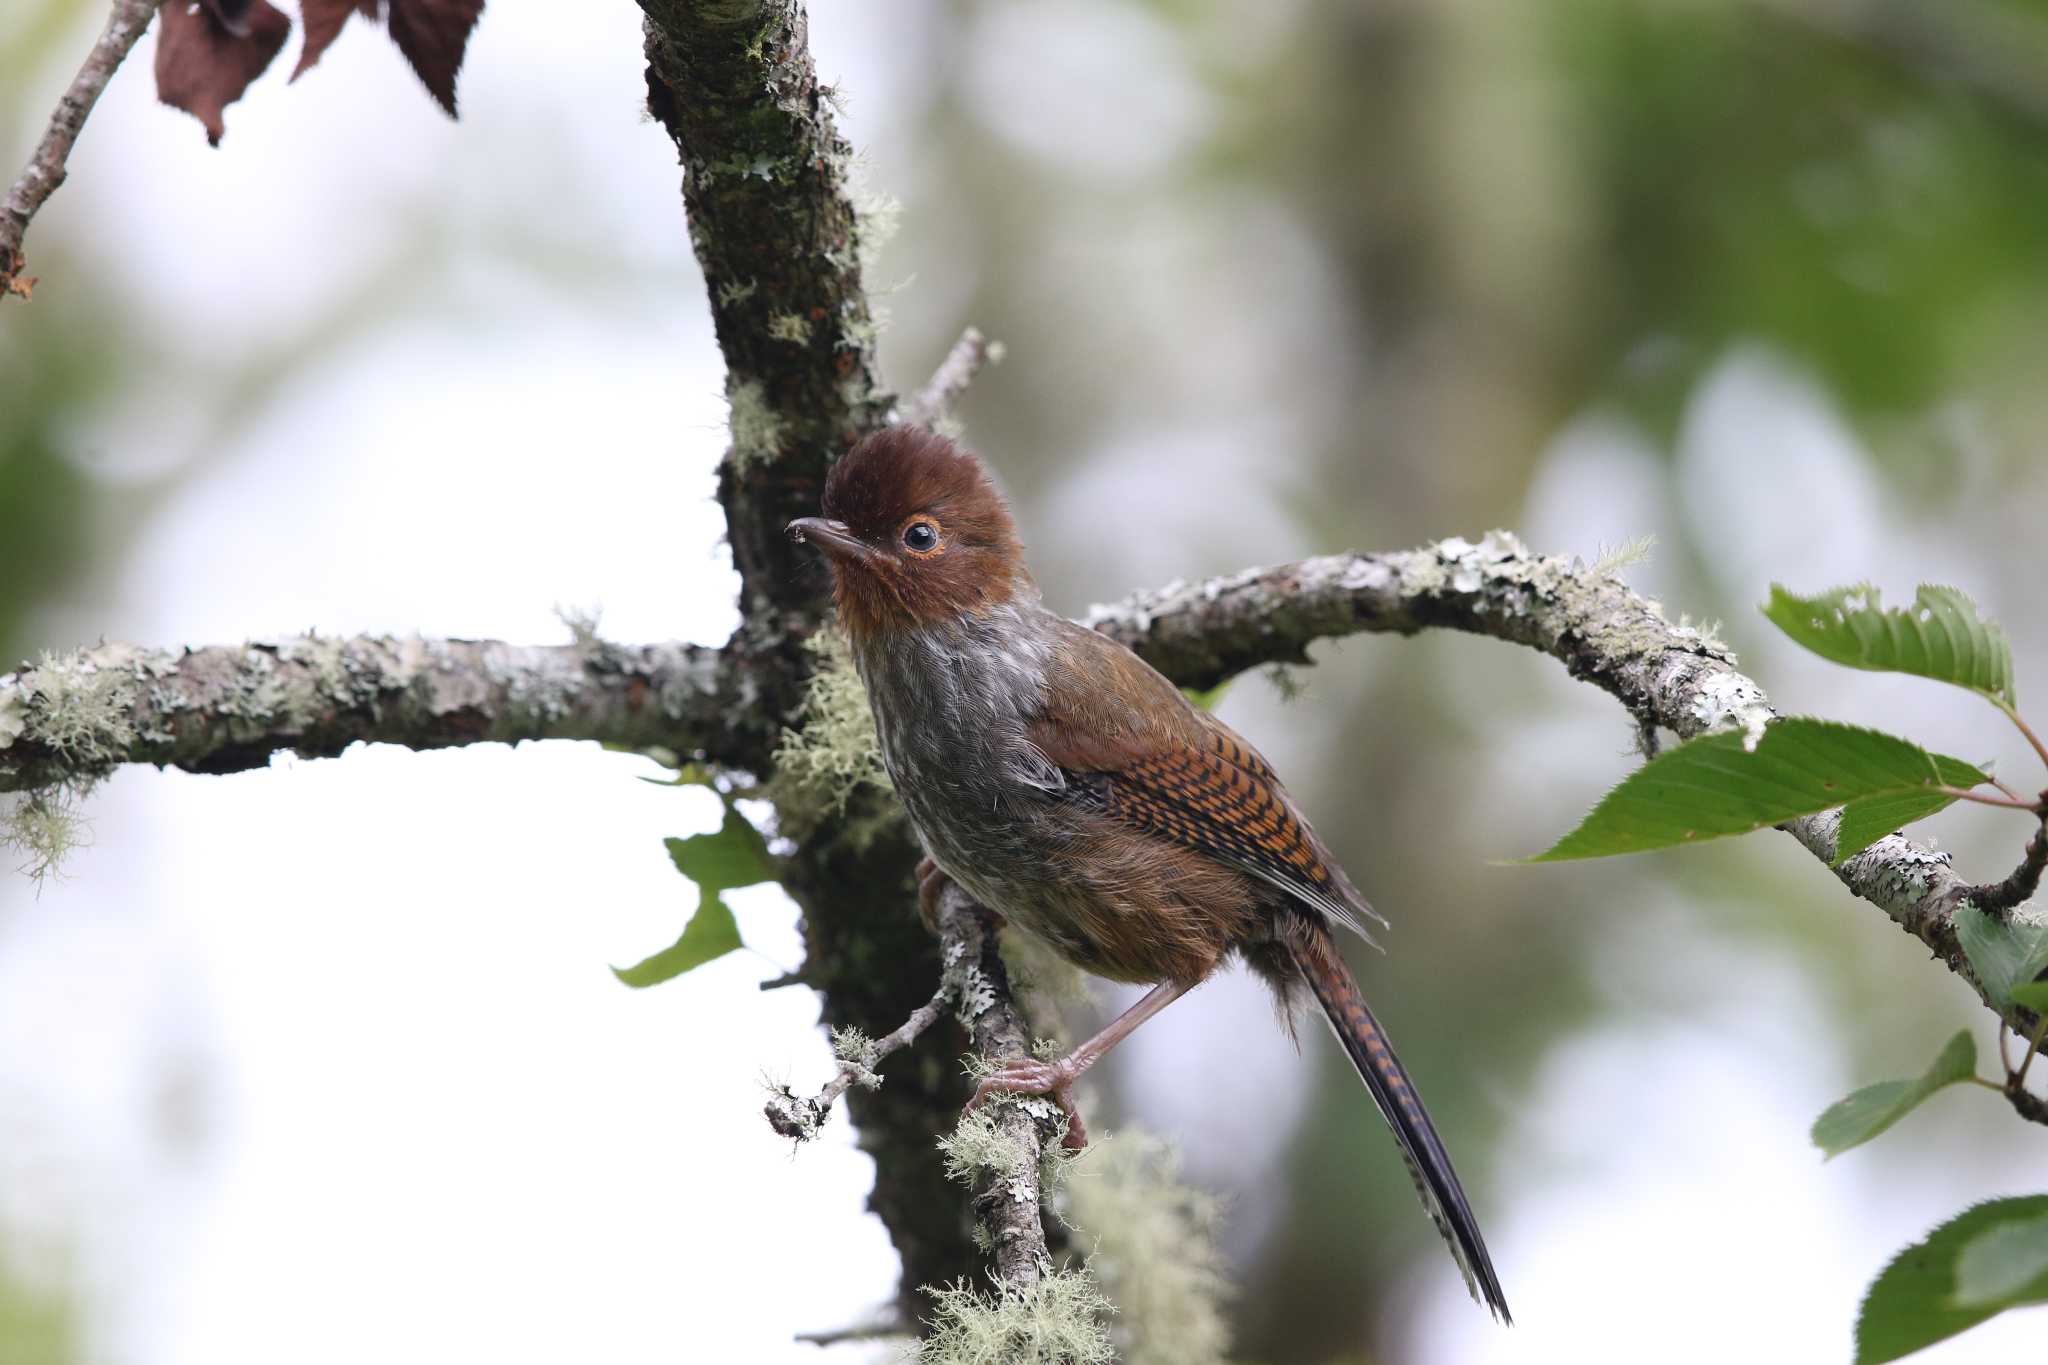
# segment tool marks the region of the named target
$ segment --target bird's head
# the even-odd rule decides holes
[[[822,516],[801,518],[788,524],[791,536],[815,546],[830,560],[841,621],[855,638],[954,619],[1033,593],[1010,512],[979,460],[944,437],[921,428],[896,425],[865,438],[834,466],[823,489]]]

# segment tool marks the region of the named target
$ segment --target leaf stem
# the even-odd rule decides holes
[[[1930,789],[1957,800],[1971,801],[1980,804],[2025,811],[2038,815],[2042,814],[2042,803],[2039,799],[2033,800],[1988,795],[1963,788],[1934,784]]]
[[[2024,1086],[2028,1070],[2034,1057],[2039,1054],[2045,1036],[2048,1036],[2048,1017],[2043,1017],[2038,1024],[2028,1050],[2021,1063],[2017,1072],[2013,1074],[2010,1083],[2013,1090],[2017,1091]]]
[[[2044,764],[2048,767],[2048,747],[2019,713],[2014,705],[1994,697],[1994,701],[2024,736]]]

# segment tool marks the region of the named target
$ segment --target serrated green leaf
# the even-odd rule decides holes
[[[1959,1307],[2000,1309],[2048,1301],[2048,1217],[2003,1221],[1983,1232],[1964,1246],[1956,1261],[1954,1304]]]
[[[1863,1087],[1828,1108],[1815,1122],[1810,1133],[1813,1141],[1830,1159],[1875,1138],[1935,1093],[1949,1085],[1968,1080],[1975,1074],[1976,1052],[1974,1041],[1969,1031],[1961,1031],[1952,1037],[1926,1072],[1914,1079],[1882,1082]]]
[[[1831,661],[1865,670],[1901,672],[1948,682],[1980,693],[2009,708],[2016,704],[2011,648],[2001,628],[1983,619],[1973,601],[1958,589],[1922,584],[1911,608],[1883,609],[1878,588],[1866,585],[1839,588],[1811,597],[1799,597],[1774,583],[1762,613],[1795,641]]]
[[[1895,1360],[1978,1325],[2009,1304],[1962,1306],[1956,1303],[1958,1258],[1969,1245],[1995,1227],[2048,1217],[2048,1195],[1990,1201],[1974,1207],[1932,1231],[1926,1239],[1903,1250],[1873,1282],[1862,1305],[1856,1329],[1856,1365],[1876,1365]]]
[[[1929,789],[1944,784],[1974,786],[1990,779],[1963,761],[1932,754],[1902,739],[1862,728],[1809,718],[1786,718],[1770,724],[1752,751],[1745,749],[1743,732],[1720,732],[1695,739],[1660,753],[1609,792],[1576,828],[1546,852],[1524,861],[1543,862],[1605,856],[1675,846],[1767,828],[1792,818],[1871,798],[1912,795],[1923,800],[1942,794]]]
[[[1837,866],[1887,835],[1949,807],[1958,798],[1939,792],[1911,791],[1870,797],[1848,803],[1843,808],[1837,834],[1835,862]],[[1930,754],[1944,785],[1965,788],[1985,780],[1985,775],[1973,766],[1938,754]]]
[[[628,968],[612,968],[616,977],[629,987],[644,988],[669,980],[743,946],[734,917],[721,898],[708,894],[700,903],[678,940],[672,945]]]
[[[1970,904],[1956,910],[1951,920],[1960,943],[1991,1003],[2001,1009],[2013,1003],[2013,989],[2034,981],[2048,966],[2048,921],[2032,922],[2013,916],[2001,920],[1988,915]]]
[[[2009,992],[2010,1001],[2031,1010],[2040,1015],[2048,1016],[2048,981],[2034,981],[2012,987]]]
[[[663,842],[678,870],[695,882],[707,898],[730,889],[778,879],[778,871],[762,835],[739,811],[728,808],[721,829],[715,832],[683,838],[669,838]]]

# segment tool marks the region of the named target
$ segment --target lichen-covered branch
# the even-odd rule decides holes
[[[1634,593],[1618,577],[1561,557],[1533,555],[1508,533],[1494,532],[1477,544],[1456,537],[1415,551],[1327,556],[1195,583],[1178,583],[1091,611],[1088,624],[1126,642],[1180,685],[1205,688],[1259,663],[1305,661],[1307,645],[1318,639],[1363,632],[1413,633],[1426,628],[1454,629],[1527,645],[1557,658],[1570,673],[1616,696],[1640,722],[1690,737],[1730,726],[1758,731],[1774,715],[1760,686],[1736,670],[1734,656],[1699,629],[1668,624],[1657,604]],[[1952,869],[1950,857],[1892,833],[1834,870],[1849,891],[1876,906],[1985,996],[1956,937],[1951,917],[1974,889]],[[1826,864],[1834,861],[1836,812],[1793,820],[1783,827]],[[2023,1030],[2032,1028],[2033,1015],[2017,1007],[2005,1016]]]
[[[111,644],[26,665],[0,677],[0,792],[76,783],[124,763],[150,763],[212,774],[262,767],[280,750],[325,757],[361,740],[423,749],[479,742],[558,738],[593,740],[726,758],[728,736],[751,729],[752,698],[744,676],[722,668],[720,650],[691,645],[619,646],[592,639],[557,647],[388,636],[333,638],[310,635],[276,642],[170,650]]]
[[[704,275],[717,336],[726,363],[733,438],[720,489],[749,618],[771,608],[811,619],[820,602],[817,566],[798,559],[781,531],[788,521],[813,512],[830,461],[885,419],[892,397],[877,386],[875,323],[862,283],[862,225],[849,187],[853,150],[838,133],[808,48],[806,12],[795,0],[643,0],[650,109],[676,143],[683,170],[683,195],[692,245]]]
[[[994,1280],[1006,1291],[1031,1291],[1052,1268],[1042,1215],[1044,1162],[1057,1158],[1057,1142],[1066,1129],[1066,1116],[1053,1102],[1042,1097],[1003,1096],[962,1122],[987,1127],[986,1137],[963,1159],[955,1136],[956,1172],[970,1175],[974,1187],[973,1206],[993,1258]],[[998,944],[996,920],[956,886],[949,883],[938,900],[941,952],[949,978],[957,978],[956,1009],[980,1065],[989,1070],[1032,1057],[1030,1027],[1014,998]]]
[[[162,0],[113,0],[107,24],[69,87],[59,99],[49,123],[27,165],[0,202],[0,299],[11,293],[27,298],[36,281],[22,274],[25,263],[21,248],[31,219],[66,178],[68,158],[82,127],[109,81],[150,24]]]
[[[927,1003],[917,1009],[900,1026],[878,1039],[871,1039],[854,1029],[843,1030],[834,1036],[834,1052],[838,1065],[837,1074],[814,1096],[800,1099],[786,1087],[779,1087],[763,1110],[771,1127],[779,1134],[800,1142],[812,1138],[828,1118],[837,1099],[856,1083],[874,1089],[882,1083],[877,1068],[884,1059],[912,1043],[938,1020],[958,984],[949,975]]]
[[[727,648],[728,666],[752,687],[758,714],[747,747],[756,773],[773,778],[783,729],[796,726],[816,655],[808,645],[831,613],[825,570],[783,536],[789,519],[814,514],[830,462],[886,419],[894,398],[880,387],[875,359],[876,320],[861,283],[881,231],[857,212],[851,188],[852,150],[835,128],[830,90],[819,83],[808,46],[806,10],[795,0],[643,0],[649,110],[673,138],[683,169],[683,205],[727,371],[731,443],[718,488],[741,590],[741,627]],[[803,975],[820,993],[825,1024],[836,1031],[886,1032],[927,1001],[941,972],[936,946],[911,909],[911,872],[919,851],[894,801],[863,785],[821,815],[777,798],[785,829],[804,828],[784,883],[803,910],[807,957]],[[915,1321],[928,1302],[917,1290],[972,1275],[982,1262],[932,1143],[956,1118],[966,1090],[956,1065],[962,1034],[949,1018],[925,1034],[880,1088],[854,1087],[845,1098],[876,1171],[870,1205],[886,1226],[904,1265],[898,1315]]]

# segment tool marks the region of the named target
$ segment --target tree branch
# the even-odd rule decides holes
[[[104,645],[0,675],[0,793],[92,777],[122,763],[150,763],[212,774],[261,767],[279,750],[330,757],[358,740],[423,749],[487,741],[565,738],[723,756],[727,736],[749,729],[752,701],[743,677],[721,668],[720,650],[691,645],[617,646],[594,640],[559,647],[515,646],[495,642],[385,637],[328,638],[309,635],[284,641],[186,650],[146,650],[123,644]]]
[[[1598,574],[1570,559],[1533,556],[1512,535],[1495,531],[1478,544],[1456,538],[1409,552],[1328,556],[1135,595],[1120,605],[1093,608],[1087,623],[1127,643],[1182,686],[1205,688],[1261,662],[1305,662],[1311,641],[1360,632],[1412,633],[1430,627],[1459,630],[1526,645],[1553,656],[1572,674],[1616,696],[1638,720],[1689,737],[1732,726],[1757,731],[1774,715],[1760,686],[1736,670],[1733,655],[1697,630],[1669,625],[1656,607],[1611,574]],[[1951,867],[1951,859],[1894,833],[1832,870],[1846,887],[1919,939],[1996,1010],[1967,961],[1951,917],[1974,891]],[[1788,822],[1783,828],[1824,862],[1832,865],[1840,813],[1828,812]],[[2005,1017],[2024,1033],[2036,1022],[2031,1012],[2015,1006]]]
[[[65,179],[68,158],[82,127],[109,81],[150,24],[162,0],[113,0],[108,22],[70,86],[60,98],[45,131],[27,165],[0,202],[0,299],[9,293],[28,298],[36,281],[21,274],[26,264],[21,248],[31,219]]]
[[[1004,350],[1001,343],[989,341],[976,327],[969,326],[963,332],[926,385],[903,405],[899,420],[907,424],[931,427],[951,416],[954,407],[984,365],[1001,362]]]
[[[1049,1248],[1041,1211],[1045,1196],[1041,1176],[1049,1145],[1066,1131],[1066,1118],[1052,1102],[1039,1097],[1006,1096],[991,1101],[993,1125],[1010,1160],[977,1171],[972,1202],[993,1253],[995,1281],[1006,1290],[1030,1291],[1050,1267]],[[980,1063],[990,1070],[1031,1057],[1032,1030],[1012,995],[1007,970],[998,947],[998,925],[991,914],[950,881],[939,897],[940,948],[949,973],[961,976],[958,1010]]]

